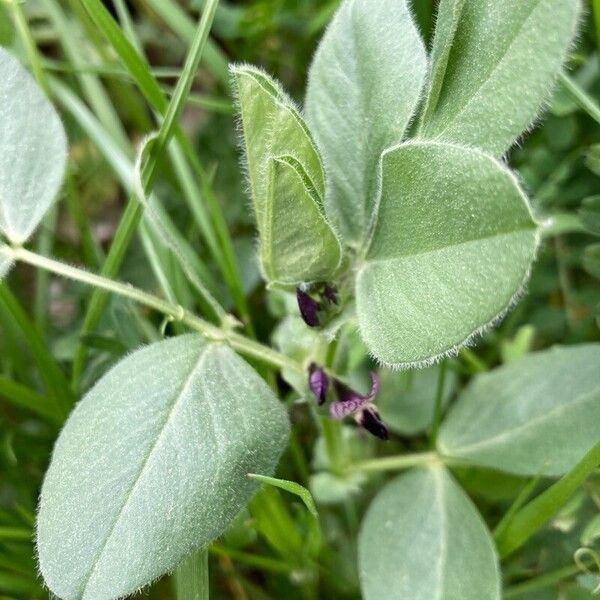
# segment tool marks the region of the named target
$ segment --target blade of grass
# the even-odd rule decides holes
[[[600,108],[595,99],[584,90],[570,77],[566,73],[561,73],[559,77],[562,86],[566,92],[570,95],[580,108],[584,111],[593,119],[600,124]]]
[[[246,300],[243,290],[232,243],[226,223],[209,181],[191,144],[181,130],[177,126],[175,133],[177,143],[168,148],[189,206],[213,256],[219,265],[242,318],[248,326],[249,333],[254,334]],[[93,20],[112,46],[143,94],[151,105],[161,114],[165,115],[168,102],[157,81],[153,76],[145,59],[139,54],[114,21],[112,16],[99,0],[82,0]],[[192,174],[187,167],[186,159],[191,163],[202,185],[201,192],[197,187]],[[201,196],[206,200],[210,211],[210,218],[206,212],[202,203],[197,201]],[[217,242],[213,228],[213,223],[218,237]]]
[[[208,550],[202,549],[188,556],[177,568],[174,576],[175,582],[176,600],[209,600],[209,579]]]
[[[78,81],[82,88],[85,98],[106,130],[110,132],[119,145],[123,149],[128,147],[129,141],[119,118],[106,92],[96,77],[83,73],[78,76]],[[77,38],[72,29],[74,22],[68,22],[63,10],[55,0],[42,0],[44,6],[53,25],[58,33],[61,44],[66,56],[71,64],[78,65],[81,61],[81,52],[77,44]]]
[[[70,408],[74,402],[74,397],[68,382],[34,324],[30,320],[28,315],[6,285],[2,284],[0,288],[0,302],[23,334],[23,337],[30,349],[47,392],[53,404],[57,418],[64,420]]]
[[[600,0],[592,0],[592,5],[596,36],[597,51],[600,52]]]
[[[598,442],[582,459],[574,468],[541,494],[516,513],[495,538],[496,544],[501,558],[505,558],[520,548],[552,518],[569,499],[577,489],[600,464],[600,442]]]
[[[174,132],[177,121],[192,83],[192,79],[201,57],[206,43],[218,1],[211,0],[202,15],[180,79],[163,121],[155,144],[142,171],[142,181],[145,193],[150,191],[158,170],[159,160],[170,138]],[[102,276],[111,277],[116,274],[122,262],[128,245],[136,229],[142,214],[142,208],[133,195],[129,201],[124,214],[115,234],[113,242],[102,270]],[[94,290],[84,319],[81,334],[90,333],[98,324],[107,300],[107,293],[102,290]],[[75,355],[73,365],[73,381],[77,383],[82,372],[87,353],[85,347],[80,344]]]
[[[61,424],[62,421],[54,408],[48,405],[48,399],[30,388],[14,381],[7,377],[0,375],[0,397],[18,408],[27,410],[54,424]]]
[[[134,166],[125,153],[120,149],[87,108],[71,90],[54,78],[50,78],[50,85],[54,95],[61,104],[72,116],[95,144],[118,178],[121,184],[128,193],[132,194],[133,172]],[[218,287],[212,275],[205,266],[185,239],[179,232],[159,202],[153,201],[154,210],[158,212],[161,225],[166,228],[170,237],[176,240],[178,249],[192,266],[213,296],[218,296]],[[208,303],[201,306],[208,311]],[[153,264],[153,258],[149,255],[149,262]],[[145,246],[150,240],[142,240]],[[214,312],[209,312],[210,316],[214,316]],[[152,268],[157,272],[155,264]],[[148,223],[152,228],[152,223]],[[161,279],[165,276],[161,274]],[[166,294],[169,290],[164,290]]]
[[[194,36],[195,27],[193,21],[184,11],[181,7],[172,0],[147,0],[146,4],[185,42],[190,44]],[[230,88],[229,62],[227,58],[217,45],[209,39],[206,49],[205,60],[207,65],[212,73],[226,90]],[[205,11],[206,11],[210,2],[206,2]]]

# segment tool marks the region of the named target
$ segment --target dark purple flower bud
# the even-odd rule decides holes
[[[330,416],[334,419],[340,420],[349,415],[357,413],[371,402],[376,396],[379,386],[379,380],[376,372],[371,372],[371,389],[368,395],[364,396],[353,390],[344,384],[336,380],[334,384],[338,400],[331,403],[329,408]]]
[[[297,288],[296,292],[298,304],[301,316],[306,324],[311,327],[318,327],[320,324],[318,313],[320,309],[320,304],[305,292]]]
[[[338,305],[337,291],[336,288],[330,286],[326,286],[323,293],[323,297],[332,304]]]
[[[355,417],[358,424],[373,435],[384,441],[389,439],[389,433],[377,410],[372,405],[366,407]]]
[[[312,363],[309,368],[309,386],[316,398],[319,406],[324,405],[329,385],[329,379],[325,371],[314,363]]]

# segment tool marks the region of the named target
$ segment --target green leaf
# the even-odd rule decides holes
[[[55,110],[18,60],[5,50],[0,49],[0,136],[0,232],[13,243],[20,244],[29,238],[42,219],[56,196],[61,185],[67,156],[67,142],[62,124]]]
[[[263,273],[270,282],[289,284],[325,279],[337,268],[341,259],[341,249],[336,236],[326,220],[323,205],[325,182],[321,159],[307,126],[289,98],[277,83],[253,66],[233,66],[232,71],[237,90],[250,192],[253,200],[260,237],[260,253]]]
[[[478,151],[454,145],[431,142],[410,142],[387,150],[383,155],[382,190],[378,214],[370,247],[358,272],[356,285],[357,315],[362,336],[373,355],[384,364],[407,367],[419,365],[453,352],[504,314],[521,291],[536,251],[538,235],[526,198],[513,175],[492,158]]]
[[[498,156],[502,155],[532,123],[549,93],[575,34],[580,4],[577,0],[513,0],[509,2],[489,2],[485,0],[442,0],[432,50],[432,82],[430,95],[421,125],[421,136],[430,139],[458,142],[479,147]]]
[[[587,154],[585,163],[587,167],[593,172],[598,175],[600,175],[600,144],[595,144],[590,147]]]
[[[542,352],[530,354],[523,358],[475,378],[453,407],[442,426],[438,440],[438,449],[445,455],[507,472],[526,475],[559,475],[566,472],[598,441],[600,412],[600,343],[567,347],[558,347]]]
[[[301,164],[291,156],[280,156],[269,161],[268,174],[269,182],[266,218],[261,236],[260,250],[261,264],[267,280],[284,285],[310,281],[326,280],[337,268],[341,259],[341,249],[339,241],[323,214],[322,201],[311,186],[308,177]]]
[[[189,554],[221,535],[254,493],[257,485],[246,476],[250,472],[272,474],[286,441],[289,426],[284,410],[262,379],[226,345],[207,344],[200,336],[191,335],[160,342],[136,351],[106,374],[76,407],[59,438],[42,489],[37,526],[37,541],[40,569],[49,588],[62,599],[110,599],[129,594],[172,569]]]
[[[320,44],[310,69],[306,101],[307,119],[324,157],[328,177],[327,212],[347,242],[361,242],[369,225],[377,194],[379,158],[383,150],[402,141],[411,118],[417,107],[425,77],[427,62],[425,50],[405,0],[346,0],[335,15]]]
[[[280,479],[259,474],[249,473],[248,477],[265,484],[273,486],[286,491],[299,497],[313,517],[318,518],[318,512],[311,494],[308,489],[297,483],[292,481]]]
[[[584,252],[583,257],[583,266],[587,272],[595,277],[600,278],[600,244],[592,244],[587,247]]]
[[[402,435],[415,435],[424,431],[430,426],[433,416],[440,368],[438,366],[419,370],[398,372],[383,369],[380,373],[380,390],[377,397],[377,407],[386,425],[393,431]],[[456,374],[450,371],[445,375],[442,403],[445,407],[456,384]]]
[[[413,471],[394,479],[380,492],[371,505],[361,527],[359,542],[359,562],[362,592],[365,600],[378,600],[396,598],[410,598],[414,600],[500,600],[500,577],[498,561],[491,537],[481,517],[469,499],[442,466]]]

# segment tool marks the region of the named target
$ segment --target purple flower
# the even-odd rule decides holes
[[[379,380],[376,372],[371,372],[371,389],[368,395],[362,395],[347,386],[340,381],[334,380],[334,386],[338,399],[330,404],[329,409],[329,413],[332,419],[340,420],[352,414],[358,424],[377,437],[384,440],[388,439],[388,432],[372,402],[377,394],[379,387]]]
[[[311,327],[317,327],[320,325],[320,321],[318,313],[321,307],[319,303],[308,294],[299,288],[296,291],[297,300],[301,316],[306,324]]]
[[[323,298],[327,300],[329,303],[337,305],[338,303],[337,292],[336,288],[327,285],[324,290],[323,293]]]
[[[325,371],[314,363],[312,363],[309,368],[309,386],[316,398],[319,406],[324,405],[329,385],[329,379]]]

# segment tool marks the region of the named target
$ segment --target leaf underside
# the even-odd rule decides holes
[[[445,455],[467,460],[471,463],[522,475],[559,476],[569,471],[598,440],[600,432],[600,343],[572,347],[557,347],[543,352],[535,353],[488,373],[478,376],[463,393],[450,412],[441,429],[438,441],[439,451]]]
[[[364,600],[408,598],[412,600],[500,600],[500,578],[498,561],[491,537],[477,510],[443,467],[433,467],[428,469],[414,470],[397,478],[383,488],[372,503],[362,524],[359,539],[359,570]]]
[[[271,475],[287,441],[288,423],[285,411],[260,377],[227,346],[210,344],[194,334],[160,342],[136,351],[107,373],[75,408],[59,438],[42,489],[37,527],[37,541],[40,569],[49,588],[64,600],[108,600],[129,594],[172,569],[192,551],[207,544],[221,534],[253,495],[257,484],[246,476],[250,472]]]
[[[524,284],[537,247],[537,231],[526,198],[511,174],[492,158],[476,150],[441,143],[411,142],[391,149],[383,155],[382,193],[370,247],[356,280],[357,312],[361,333],[370,351],[382,363],[394,366],[417,366],[456,350],[472,336],[504,313]]]
[[[17,59],[4,49],[0,50],[0,233],[13,243],[20,244],[29,238],[49,208],[61,185],[67,156],[67,142],[62,124],[55,110]]]

